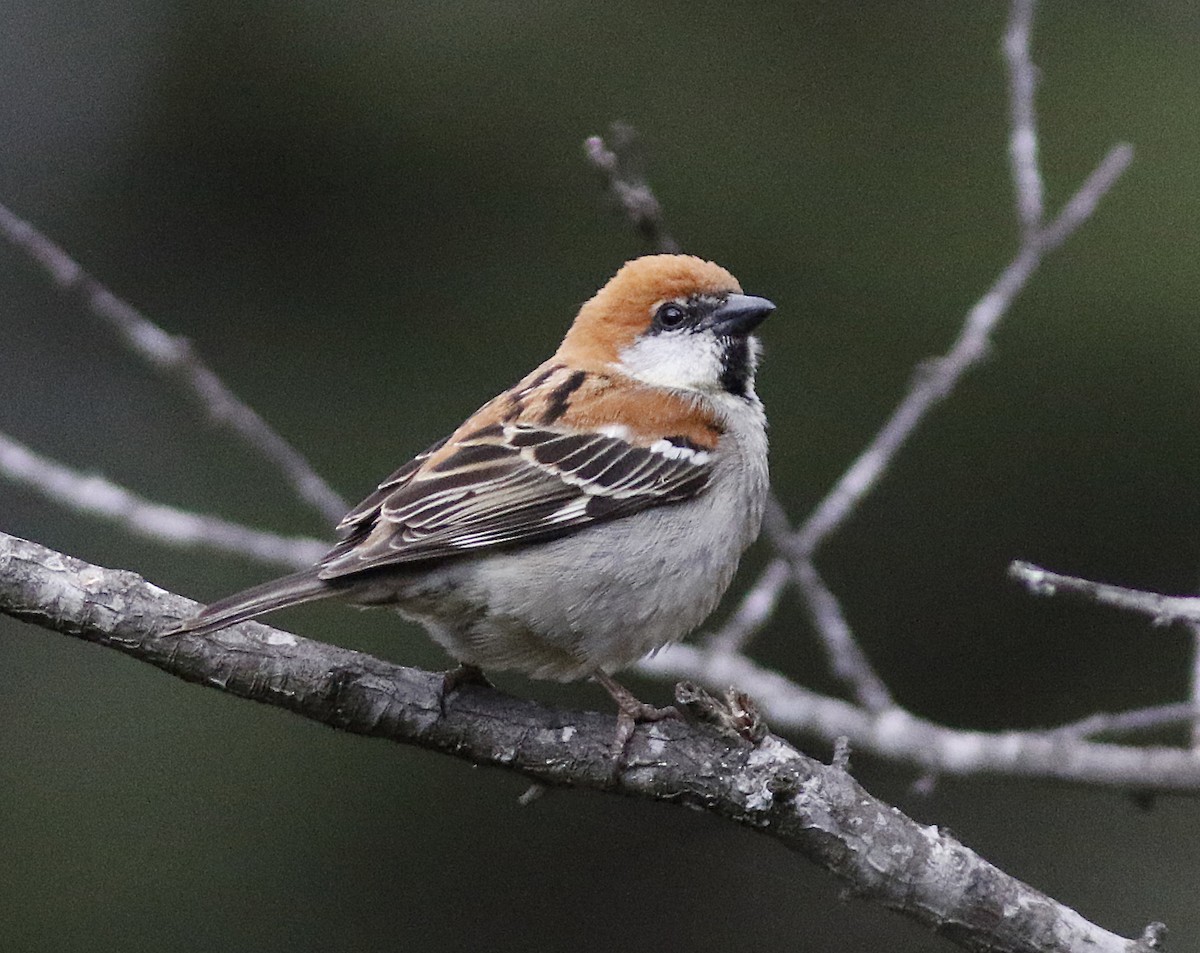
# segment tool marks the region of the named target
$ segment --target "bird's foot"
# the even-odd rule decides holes
[[[468,685],[475,685],[490,688],[494,687],[484,674],[481,668],[469,663],[460,663],[456,668],[444,672],[439,700],[439,705],[443,718],[446,714],[448,698],[461,688]]]
[[[625,766],[629,743],[638,724],[682,717],[674,706],[660,708],[641,702],[626,688],[606,673],[598,670],[593,676],[594,680],[608,692],[618,706],[617,729],[613,746],[615,769],[617,773]]]

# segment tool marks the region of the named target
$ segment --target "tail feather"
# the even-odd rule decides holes
[[[332,596],[341,588],[318,578],[318,568],[314,567],[248,589],[208,605],[191,618],[181,622],[170,634],[206,634],[226,628],[275,610]]]

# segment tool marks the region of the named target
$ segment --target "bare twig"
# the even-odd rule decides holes
[[[1043,253],[1056,249],[1061,244],[1094,214],[1099,204],[1130,165],[1134,156],[1134,147],[1128,143],[1118,143],[1112,147],[1051,223],[1039,234],[1038,239]]]
[[[857,703],[869,712],[878,713],[894,706],[891,694],[883,681],[874,670],[860,646],[842,612],[839,601],[818,572],[813,561],[807,559],[793,562],[792,571],[796,583],[805,596],[804,601],[815,628],[823,636],[822,641],[830,661],[832,672],[851,688]]]
[[[1196,713],[1192,727],[1191,735],[1193,749],[1200,752],[1200,624],[1194,623],[1190,626],[1192,631],[1192,664],[1190,676],[1189,693],[1191,704]]]
[[[632,155],[636,134],[633,128],[624,123],[614,122],[611,127],[609,144],[599,135],[589,137],[584,144],[585,154],[592,166],[604,175],[610,193],[622,208],[636,231],[660,253],[679,253],[680,246],[666,229],[661,205],[635,164]]]
[[[196,398],[214,422],[230,430],[277,467],[301,499],[315,507],[328,521],[337,522],[349,506],[315,471],[305,458],[256,412],[235,396],[219,377],[198,358],[185,338],[169,335],[126,302],[116,297],[46,236],[0,204],[0,235],[44,268],[61,292],[77,296],[91,313],[109,324],[133,351]]]
[[[1200,708],[1189,702],[1160,705],[1118,713],[1097,713],[1080,720],[1052,729],[1050,733],[1075,738],[1090,738],[1099,735],[1113,736],[1130,734],[1186,724],[1195,720],[1200,713]]]
[[[612,718],[584,712],[566,712],[510,697],[485,686],[465,686],[446,698],[441,675],[418,671],[251,623],[206,637],[161,638],[160,632],[194,605],[129,573],[113,572],[0,533],[0,611],[126,653],[178,677],[287,710],[340,729],[422,747],[518,773],[543,785],[583,787],[691,806],[772,836],[844,880],[855,894],[901,912],[933,928],[964,948],[1002,953],[1129,953],[1134,941],[1115,935],[996,868],[938,828],[922,826],[868,794],[839,766],[823,766],[769,733],[756,744],[705,726],[667,720],[637,730],[619,772],[611,761]]]
[[[287,537],[253,529],[224,520],[150,502],[100,476],[81,473],[40,455],[0,432],[0,473],[71,510],[116,521],[128,531],[156,541],[185,546],[202,546],[222,552],[246,556],[268,563],[294,568],[308,567],[329,549],[329,545],[311,538]]]
[[[790,565],[781,557],[773,560],[751,589],[744,595],[735,612],[720,629],[707,636],[705,646],[713,652],[736,652],[772,618],[791,572]],[[778,550],[785,546],[791,534],[791,526],[778,498],[773,494],[769,497],[762,530],[769,543]]]
[[[1171,596],[1149,591],[1132,589],[1050,571],[1023,561],[1014,561],[1009,568],[1009,576],[1025,585],[1034,595],[1049,596],[1064,593],[1103,605],[1134,612],[1150,617],[1154,624],[1162,626],[1178,622],[1187,623],[1191,635],[1192,659],[1189,677],[1189,702],[1178,705],[1159,706],[1159,711],[1176,710],[1184,712],[1183,721],[1192,720],[1192,748],[1200,750],[1200,596]]]
[[[705,643],[707,650],[718,653],[737,653],[772,619],[785,588],[792,576],[792,569],[787,560],[779,556],[771,560],[752,586],[742,597],[735,611],[720,629],[710,634]]]
[[[1096,603],[1149,616],[1156,625],[1167,625],[1180,621],[1195,623],[1200,622],[1200,596],[1171,596],[1149,591],[1139,590],[1103,583],[1053,572],[1023,561],[1014,561],[1009,568],[1010,577],[1022,583],[1034,595],[1051,596],[1061,593],[1075,595]]]
[[[744,645],[766,618],[760,608],[777,604],[782,589],[815,554],[822,543],[850,518],[862,501],[882,479],[896,455],[935,406],[948,398],[964,375],[986,358],[993,332],[1050,251],[1058,247],[1093,214],[1100,201],[1132,161],[1133,147],[1123,143],[1112,148],[1049,225],[1040,228],[1042,217],[1041,181],[1037,166],[1036,122],[1032,99],[1034,74],[1027,48],[1033,5],[1029,0],[1013,0],[1013,17],[1004,46],[1011,65],[1010,96],[1014,124],[1011,157],[1019,216],[1026,227],[1017,252],[988,291],[972,306],[950,351],[919,366],[911,386],[886,423],[791,538],[783,556],[769,564],[736,611],[729,631],[718,633],[713,642],[727,652]],[[817,588],[804,594],[809,601],[826,600],[828,589]],[[841,641],[839,632],[817,630],[826,641]],[[860,694],[863,687],[851,683]],[[1017,41],[1027,46],[1016,50]],[[790,559],[791,571],[784,571]]]
[[[1155,625],[1163,626],[1182,621],[1188,625],[1191,637],[1192,659],[1189,677],[1189,701],[1176,705],[1166,705],[1145,711],[1182,712],[1177,722],[1192,721],[1192,750],[1200,749],[1200,596],[1172,596],[1149,591],[1133,589],[1053,572],[1023,561],[1014,561],[1009,568],[1009,576],[1022,583],[1033,595],[1046,596],[1068,594],[1099,604],[1148,616]],[[1127,713],[1113,718],[1133,718],[1136,713]]]
[[[1122,143],[1111,150],[1050,225],[1034,241],[1024,244],[990,288],[968,313],[958,337],[946,355],[923,363],[914,378],[913,385],[878,434],[800,528],[793,542],[795,554],[808,556],[852,515],[865,496],[877,485],[897,453],[935,405],[948,398],[964,375],[987,357],[991,335],[1041,263],[1045,254],[1059,245],[1093,213],[1101,197],[1106,194],[1132,159],[1132,147]]]
[[[639,671],[657,678],[693,680],[713,687],[734,684],[751,694],[763,715],[776,731],[796,732],[831,746],[844,735],[857,755],[871,755],[930,774],[956,776],[1005,776],[1058,781],[1119,789],[1197,795],[1200,791],[1200,761],[1190,749],[1160,746],[1139,747],[1093,742],[1046,730],[989,732],[954,729],[923,719],[895,705],[880,713],[812,691],[738,653],[717,653],[695,646],[679,643],[639,663]]]
[[[1031,34],[1035,0],[1012,0],[1008,25],[1002,45],[1008,69],[1010,117],[1011,130],[1009,143],[1010,165],[1019,222],[1027,239],[1033,237],[1041,227],[1043,218],[1043,186],[1038,160],[1038,140],[1034,100],[1038,74],[1031,58]]]

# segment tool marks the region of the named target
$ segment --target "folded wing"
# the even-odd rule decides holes
[[[711,476],[709,454],[662,440],[650,446],[638,446],[616,435],[567,433],[527,424],[497,424],[459,442],[452,453],[441,453],[437,444],[391,477],[341,522],[344,539],[321,562],[320,579],[331,579],[372,568],[444,558],[495,547],[545,541],[593,523],[615,519],[652,507],[686,500],[704,491]]]

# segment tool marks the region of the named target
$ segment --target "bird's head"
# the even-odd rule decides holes
[[[652,386],[703,394],[729,393],[744,397],[752,393],[759,346],[751,332],[775,309],[767,299],[743,294],[738,281],[720,265],[687,255],[653,255],[631,260],[581,308],[557,355],[573,366],[610,373],[615,371]]]

